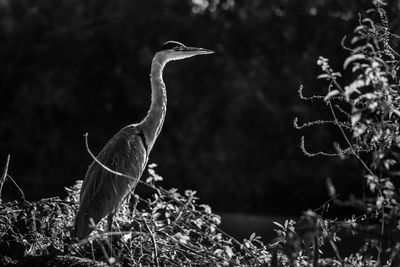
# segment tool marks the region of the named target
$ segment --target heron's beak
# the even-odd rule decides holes
[[[181,50],[186,54],[188,54],[192,56],[196,55],[200,55],[211,54],[215,52],[213,51],[208,49],[192,47],[185,47]]]
[[[180,60],[187,58],[188,58],[199,55],[204,55],[214,53],[214,51],[202,48],[190,47],[179,47],[178,49],[174,49],[173,52],[168,55],[167,60],[167,61]]]

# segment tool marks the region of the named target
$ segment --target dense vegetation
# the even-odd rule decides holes
[[[138,121],[145,115],[149,104],[149,67],[154,50],[166,40],[175,39],[190,45],[203,46],[218,52],[212,56],[168,65],[165,75],[169,98],[167,119],[162,133],[152,153],[151,162],[159,163],[159,173],[165,177],[165,187],[192,188],[198,191],[199,196],[218,210],[272,213],[296,213],[326,200],[325,177],[331,176],[341,193],[345,195],[350,193],[350,188],[358,188],[360,177],[354,160],[344,163],[337,159],[305,158],[298,148],[301,134],[292,127],[292,119],[297,116],[304,121],[320,119],[319,114],[328,117],[323,105],[315,102],[311,105],[301,102],[295,93],[300,83],[304,84],[307,94],[320,93],[321,82],[315,80],[318,70],[315,62],[320,54],[330,59],[334,68],[338,68],[347,55],[340,45],[343,34],[350,32],[357,23],[357,14],[372,4],[365,0],[298,1],[161,1],[155,0],[137,1],[119,0],[110,2],[105,0],[85,1],[70,0],[42,1],[4,0],[0,5],[0,159],[4,161],[8,152],[13,156],[10,172],[24,191],[28,199],[38,199],[44,196],[51,197],[56,193],[65,196],[63,188],[82,178],[91,159],[85,153],[82,134],[89,132],[93,151],[97,152],[116,131],[127,124]],[[329,149],[339,133],[326,126],[305,131],[314,137],[306,140],[309,150]],[[389,14],[398,14],[398,1],[391,1],[387,9]],[[3,196],[12,199],[19,193],[9,188]],[[398,15],[393,15],[391,23],[394,27],[399,25]],[[282,199],[281,192],[291,191]]]
[[[265,246],[255,234],[248,239],[240,242],[228,235],[218,228],[221,221],[219,216],[212,213],[211,208],[207,205],[197,203],[198,199],[196,192],[187,190],[181,195],[176,189],[166,190],[154,184],[163,179],[154,172],[154,164],[149,167],[149,172],[146,182],[140,183],[152,189],[154,194],[151,198],[147,199],[134,195],[132,201],[124,203],[116,217],[116,223],[112,233],[105,231],[104,223],[100,223],[99,228],[95,235],[78,243],[71,240],[69,231],[79,203],[79,193],[81,181],[73,187],[67,188],[68,196],[64,201],[58,198],[44,199],[36,202],[20,201],[9,202],[1,206],[0,213],[0,266],[87,266],[102,266],[106,265],[121,266],[152,266],[229,265],[229,264],[255,266],[267,261],[271,255],[265,250]]]

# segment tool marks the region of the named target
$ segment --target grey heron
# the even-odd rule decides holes
[[[186,46],[181,43],[173,41],[167,41],[156,53],[152,60],[150,77],[151,83],[151,103],[149,111],[143,120],[139,123],[129,125],[123,128],[108,141],[96,158],[100,162],[93,161],[87,171],[80,192],[80,202],[79,209],[76,215],[72,235],[79,240],[86,238],[94,229],[91,225],[91,221],[96,224],[107,215],[110,230],[113,217],[126,197],[135,187],[141,176],[146,165],[151,151],[163,125],[166,113],[167,98],[166,89],[162,76],[163,70],[167,62],[175,60],[179,60],[198,55],[210,54],[214,52],[207,49]],[[99,162],[113,170],[126,175],[126,176],[119,176],[114,173],[110,172],[101,166]]]

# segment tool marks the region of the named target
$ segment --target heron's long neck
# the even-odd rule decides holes
[[[165,118],[167,101],[166,88],[162,78],[162,73],[165,65],[165,61],[155,56],[152,61],[150,78],[151,82],[151,105],[147,115],[143,120],[141,124],[146,140],[149,151],[153,148],[154,143],[160,132]]]

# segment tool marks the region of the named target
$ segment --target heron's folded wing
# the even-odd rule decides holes
[[[131,178],[122,177],[111,173],[96,162],[93,162],[89,167],[82,185],[81,194],[81,206],[85,206],[85,204],[93,201],[99,193],[107,195],[113,199],[119,196],[124,195],[126,190],[129,190],[130,185],[136,184],[142,173],[147,162],[147,154],[145,146],[141,137],[135,132],[129,132],[123,131],[114,136],[105,146],[99,154],[97,158],[102,164],[115,171],[131,177]],[[116,201],[111,201],[109,202],[113,203]]]

